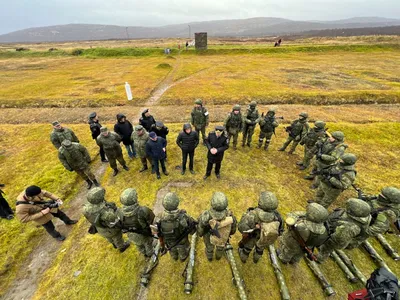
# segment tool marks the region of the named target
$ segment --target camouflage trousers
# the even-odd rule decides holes
[[[169,251],[171,258],[175,260],[178,260],[178,257],[181,261],[185,261],[189,254],[190,250],[190,245],[188,237],[186,237],[177,245],[171,249]],[[166,245],[169,246],[171,245]]]
[[[263,143],[264,137],[265,139],[265,143],[264,148],[266,151],[269,146],[273,133],[274,132],[265,132],[261,131],[259,137],[258,148],[261,148]]]
[[[126,166],[126,163],[123,157],[123,155],[121,155],[115,158],[112,158],[108,157],[109,163],[111,168],[115,170],[116,168],[117,170],[117,160],[122,166]]]
[[[124,241],[122,235],[122,231],[119,229],[114,229],[106,228],[96,227],[98,231],[99,234],[110,242],[115,248],[120,249],[124,247]]]
[[[247,143],[248,147],[249,146],[251,145],[252,137],[254,133],[255,129],[255,125],[252,125],[244,124],[243,130],[243,134],[242,145],[243,146]]]
[[[243,239],[239,242],[239,248],[238,248],[240,259],[244,264],[247,260],[250,254],[254,247],[253,256],[253,263],[257,263],[262,256],[264,251],[264,248],[260,248],[256,245],[257,241],[257,237],[253,237],[248,239],[247,240],[244,244]]]
[[[352,232],[349,232],[345,230],[346,231],[341,231],[339,232],[337,231],[331,235],[331,236],[323,245],[319,247],[318,252],[317,259],[321,262],[325,261],[330,255],[333,251],[334,250],[340,250],[344,249],[350,245],[352,245],[353,241],[355,240]]]
[[[200,139],[200,132],[202,137],[203,142],[205,141],[206,137],[206,130],[205,132],[206,126],[204,125],[200,127],[196,127],[198,126],[194,125],[195,127],[195,131],[198,132],[199,137]]]
[[[315,147],[311,147],[304,145],[304,157],[302,163],[303,166],[307,168],[310,166],[312,158],[314,157],[315,153]]]
[[[214,248],[215,250],[215,256],[216,260],[220,260],[224,254],[224,247],[217,247],[212,244],[210,240],[211,236],[210,232],[203,235],[203,240],[205,244],[205,252],[207,259],[211,261],[213,259],[214,253]]]
[[[232,140],[233,148],[235,149],[237,145],[238,141],[239,131],[235,132],[237,133],[232,133],[228,131],[228,137],[229,141]]]
[[[289,152],[289,153],[293,153],[295,150],[300,141],[301,140],[297,140],[297,136],[296,139],[289,135],[287,139],[282,146],[281,149],[283,151],[287,148],[292,141],[293,141],[291,148]]]
[[[153,246],[153,238],[150,236],[148,236],[136,233],[129,232],[127,235],[129,240],[134,243],[139,252],[148,257],[152,255],[154,251]]]
[[[93,181],[96,180],[95,176],[92,172],[89,167],[84,168],[86,169],[75,170],[76,173],[82,178],[86,181],[91,180],[89,181]]]
[[[332,187],[328,184],[323,181],[321,181],[318,186],[316,193],[315,199],[317,203],[327,208],[336,200],[341,193],[342,191],[341,189],[337,189]]]
[[[278,239],[279,243],[278,251],[279,253],[279,259],[284,263],[290,263],[292,264],[297,263],[303,258],[304,254],[303,250],[297,241],[292,235],[289,231],[285,231],[283,235]]]

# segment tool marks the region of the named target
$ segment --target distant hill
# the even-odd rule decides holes
[[[179,24],[157,27],[136,27],[132,26],[128,27],[109,25],[77,24],[60,25],[25,29],[6,34],[0,35],[0,43],[33,42],[50,42],[115,39],[162,38],[172,38],[176,37],[185,38],[189,36],[189,25],[191,32],[191,37],[196,32],[206,31],[210,37],[236,37],[289,35],[307,31],[335,29],[384,27],[391,26],[400,26],[400,20],[375,17],[354,18],[334,21],[296,21],[280,18],[271,18],[262,17],[246,19],[224,20]]]
[[[385,27],[377,27],[355,28],[338,29],[316,30],[302,32],[298,35],[304,36],[315,37],[325,37],[348,36],[352,36],[375,35],[400,35],[400,26],[387,26]]]

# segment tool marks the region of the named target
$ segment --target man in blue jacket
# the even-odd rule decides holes
[[[159,168],[159,162],[161,165],[162,170],[164,174],[164,175],[168,176],[169,174],[166,169],[165,164],[165,155],[166,147],[167,143],[165,139],[161,137],[157,137],[156,133],[152,132],[149,133],[149,138],[150,138],[146,145],[146,154],[150,157],[152,158],[152,162],[153,168],[152,173],[156,173],[157,177],[157,179],[161,179]]]

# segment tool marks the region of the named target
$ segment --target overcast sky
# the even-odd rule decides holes
[[[155,26],[191,22],[211,20],[262,17],[279,17],[297,20],[331,20],[355,17],[370,16],[375,16],[393,18],[400,18],[400,0],[251,0],[198,0],[194,1],[188,0],[41,0],[0,0],[0,34],[31,27],[35,27],[74,23],[122,25],[123,26]]]

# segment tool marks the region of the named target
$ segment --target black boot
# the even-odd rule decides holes
[[[89,179],[86,180],[87,184],[87,189],[90,190],[93,184],[93,182]]]
[[[142,169],[139,170],[140,173],[145,171],[149,169],[148,168],[147,166],[143,166]]]
[[[123,169],[127,171],[129,171],[129,167],[125,165],[124,167],[123,165]]]
[[[95,179],[94,178],[93,183],[96,187],[100,187],[100,186],[99,182]]]
[[[130,244],[129,242],[126,242],[123,247],[118,250],[122,253],[128,248],[129,248]]]
[[[118,169],[114,169],[113,176],[115,177],[119,172],[119,170]]]

